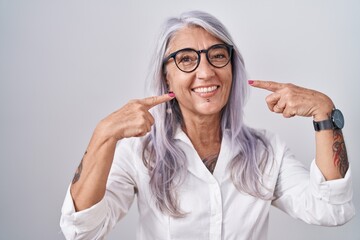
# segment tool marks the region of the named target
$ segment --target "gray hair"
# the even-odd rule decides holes
[[[264,194],[262,180],[263,172],[269,158],[269,144],[263,134],[246,126],[243,120],[243,112],[248,88],[244,62],[239,50],[223,24],[213,16],[207,13],[199,11],[190,11],[182,14],[177,18],[169,18],[165,23],[159,38],[151,64],[150,79],[152,95],[161,95],[168,92],[163,65],[163,60],[170,41],[176,32],[186,27],[201,27],[214,36],[225,43],[234,46],[232,61],[232,74],[233,78],[231,90],[228,101],[221,114],[221,130],[229,129],[231,133],[231,149],[238,149],[239,153],[228,165],[228,169],[231,173],[232,181],[238,190],[263,199],[269,199],[269,194]],[[174,135],[176,130],[183,121],[178,101],[174,99],[151,110],[155,120],[154,126],[144,142],[143,160],[145,165],[149,169],[151,190],[161,211],[175,217],[186,216],[179,208],[176,189],[182,182],[187,173],[187,162],[184,152],[175,144]],[[168,115],[167,110],[171,109],[172,113]],[[266,151],[258,151],[263,148]]]

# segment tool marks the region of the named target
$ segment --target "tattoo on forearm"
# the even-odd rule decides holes
[[[346,148],[342,132],[341,130],[334,130],[333,133],[333,137],[334,141],[333,146],[333,157],[335,166],[337,166],[339,170],[342,177],[344,177],[348,169],[349,165]]]
[[[72,181],[72,184],[74,184],[80,179],[81,171],[82,173],[82,168],[83,160],[85,156],[87,153],[87,151],[85,151],[84,155],[76,171]]]

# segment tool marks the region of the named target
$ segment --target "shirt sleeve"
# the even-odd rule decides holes
[[[313,159],[310,167],[310,171],[304,167],[302,163],[296,160],[294,156],[284,144],[277,144],[276,149],[277,153],[275,153],[276,162],[280,164],[277,181],[274,194],[274,200],[271,204],[295,218],[300,219],[307,223],[326,226],[334,226],[341,225],[349,221],[355,214],[354,207],[352,201],[353,190],[352,187],[351,168],[350,166],[344,178],[328,181],[327,182]]]
[[[120,151],[118,143],[115,153],[114,159],[107,182],[106,192],[104,198],[99,202],[87,209],[77,212],[76,213],[69,187],[63,204],[60,221],[60,225],[63,233],[66,239],[76,240],[81,239],[105,239],[106,236],[119,220],[124,216],[125,216],[132,204],[136,193],[136,184],[134,179],[136,174],[131,156],[127,151],[126,147],[122,146]],[[122,156],[120,161],[120,155]]]
[[[105,198],[104,198],[99,202],[91,207],[82,211],[76,212],[75,209],[69,186],[62,208],[62,213],[60,221],[60,225],[64,235],[66,239],[96,239],[101,233],[100,224],[103,223],[107,215],[106,210],[107,208]]]

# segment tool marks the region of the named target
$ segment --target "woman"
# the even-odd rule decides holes
[[[344,224],[354,215],[350,174],[346,151],[340,124],[334,123],[328,118],[334,112],[338,113],[329,97],[317,91],[302,88],[294,85],[260,81],[247,81],[242,57],[224,26],[214,17],[206,13],[194,11],[182,14],[179,18],[171,18],[166,23],[155,53],[153,76],[154,97],[131,101],[127,104],[101,121],[97,126],[67,194],[62,211],[61,226],[67,239],[102,239],[127,212],[136,194],[138,201],[140,218],[137,239],[266,239],[270,205],[276,206],[295,218],[299,218],[308,223],[328,226]],[[273,92],[266,98],[269,109],[286,117],[300,116],[313,117],[316,128],[316,157],[309,172],[294,157],[286,146],[275,136],[265,131],[254,130],[244,125],[243,116],[244,100],[246,96],[247,83],[254,87],[266,89]]]

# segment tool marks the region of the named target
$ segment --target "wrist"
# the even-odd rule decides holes
[[[314,117],[313,123],[315,131],[328,130],[333,129],[331,130],[338,129],[342,129],[344,126],[344,117],[342,113],[339,109],[334,108],[331,112],[331,114],[326,118],[322,120],[315,120],[315,118]],[[316,119],[321,119],[318,115],[318,118]]]
[[[331,116],[332,112],[335,108],[335,106],[332,100],[327,95],[323,94],[321,94],[321,97],[316,101],[314,107],[313,105],[313,110],[312,114],[313,118],[313,121],[321,121],[329,119]]]
[[[332,111],[335,109],[334,103],[333,105],[331,101],[331,104],[323,104],[323,105],[318,111],[313,114],[313,121],[323,121],[331,118]]]
[[[103,120],[97,125],[93,133],[92,139],[96,139],[96,142],[106,143],[110,143],[116,144],[117,141],[121,139],[122,138],[117,138],[117,137],[113,135],[113,131],[111,131],[112,127],[107,123]]]
[[[315,114],[317,115],[313,115],[313,121],[317,122],[326,120],[330,118],[331,116],[331,114],[332,110],[328,111],[330,112]]]

